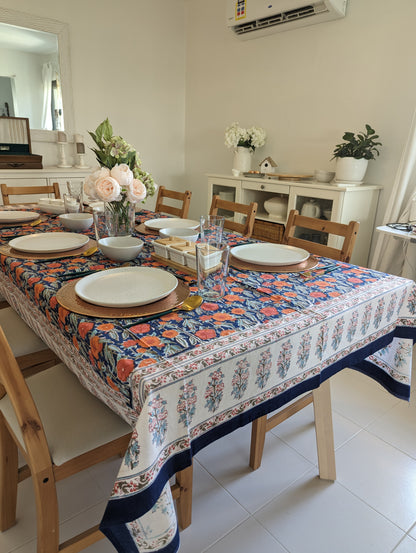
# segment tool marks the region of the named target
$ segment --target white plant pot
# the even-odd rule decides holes
[[[252,151],[248,148],[239,146],[235,149],[234,153],[233,168],[233,174],[237,176],[242,173],[250,171],[251,167],[252,157]]]
[[[360,184],[363,182],[368,165],[368,159],[357,159],[350,157],[345,157],[343,158],[337,158],[336,163],[336,171],[335,178],[336,182],[340,183],[355,184]]]

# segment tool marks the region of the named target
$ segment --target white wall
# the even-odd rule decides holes
[[[144,168],[151,172],[157,182],[171,188],[180,188],[184,180],[184,119],[185,83],[185,48],[183,0],[118,0],[116,4],[111,0],[72,0],[68,2],[57,2],[53,0],[0,0],[1,7],[34,14],[68,23],[69,27],[75,119],[76,128],[72,131],[83,134],[87,148],[93,144],[86,131],[94,130],[100,122],[108,116],[116,133],[121,135],[140,152]],[[44,165],[57,164],[58,154],[56,144],[33,143],[33,152],[44,154]],[[94,163],[94,156],[90,152],[88,161]],[[152,200],[147,204],[152,207]]]
[[[243,42],[233,36],[225,27],[225,0],[188,0],[186,4],[187,24],[186,133],[186,172],[189,186],[194,190],[191,206],[191,216],[206,208],[206,172],[231,174],[232,152],[224,146],[224,129],[232,121],[239,121],[242,126],[260,125],[268,131],[267,145],[255,152],[257,163],[269,154],[279,165],[279,172],[312,172],[316,168],[334,169],[334,162],[330,160],[334,146],[341,141],[344,130],[359,131],[369,122],[379,133],[383,144],[380,159],[370,162],[366,181],[382,185],[384,189],[379,206],[377,222],[381,220],[407,137],[416,100],[416,73],[414,59],[416,44],[416,2],[411,0],[350,0],[344,19],[280,33]]]
[[[15,76],[15,87],[17,106],[17,112],[15,116],[28,117],[33,128],[41,128],[43,96],[42,71],[42,65],[44,56],[25,52],[0,48],[0,75],[7,77]]]

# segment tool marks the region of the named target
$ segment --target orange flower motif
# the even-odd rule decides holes
[[[241,301],[241,297],[238,295],[232,294],[228,294],[224,296],[224,300],[228,302],[230,302]]]
[[[50,276],[48,276],[44,278],[45,281],[50,282],[54,282],[56,281],[56,277]]]
[[[102,350],[103,349],[103,345],[100,341],[99,337],[95,335],[90,340],[90,344],[91,352],[92,356],[96,359],[98,359],[99,354]]]
[[[100,330],[105,331],[112,330],[114,327],[115,326],[111,323],[102,323],[104,324],[100,324],[97,328]]]
[[[35,299],[38,300],[42,291],[44,290],[44,285],[40,283],[37,283],[34,288],[35,295]]]
[[[215,313],[212,318],[217,321],[230,321],[234,320],[234,317],[226,313]]]
[[[162,336],[168,338],[172,338],[176,337],[179,333],[176,331],[172,329],[173,330],[168,330],[163,332]]]
[[[113,390],[118,391],[119,391],[119,388],[107,374],[106,381],[107,379],[107,383]]]
[[[217,311],[219,308],[218,304],[210,302],[205,302],[201,305],[201,309],[205,311]]]
[[[142,323],[144,324],[138,324],[134,326],[131,327],[132,332],[133,332],[136,334],[144,334],[150,331],[150,325],[146,323]]]
[[[94,324],[89,322],[83,322],[78,325],[78,332],[83,339],[85,339],[86,336],[89,331],[93,328]]]
[[[49,300],[49,304],[52,309],[54,309],[57,305],[57,300],[56,296],[54,296]]]
[[[20,282],[20,278],[24,271],[25,270],[21,267],[17,267],[16,272],[16,277],[18,282]]]
[[[235,332],[235,331],[231,329],[226,329],[228,330],[224,330],[219,334],[222,336],[226,336],[232,334],[236,333]]]
[[[148,347],[160,347],[162,344],[160,340],[157,336],[146,336],[142,338],[141,339],[142,344],[143,343]]]
[[[243,315],[245,312],[246,311],[242,308],[234,308],[230,311],[235,315]]]
[[[138,366],[141,368],[144,367],[151,365],[155,363],[154,359],[149,358],[141,360]]]
[[[204,330],[197,331],[195,334],[197,337],[203,340],[208,340],[214,338],[215,338],[216,334],[215,330],[211,329],[202,329]]]
[[[277,308],[269,306],[271,307],[265,307],[260,310],[261,313],[267,316],[277,315],[276,314],[278,313]]]
[[[122,359],[118,361],[117,366],[117,375],[119,379],[123,382],[125,382],[128,378],[134,368],[134,364],[132,360],[130,359]]]
[[[59,307],[58,310],[58,315],[59,321],[63,324],[65,324],[65,320],[68,315],[69,315],[69,311],[66,309],[62,307]]]

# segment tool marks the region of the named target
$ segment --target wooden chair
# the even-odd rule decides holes
[[[159,186],[158,194],[156,202],[155,211],[159,213],[163,213],[173,215],[180,218],[186,218],[188,214],[192,192],[188,191],[182,192],[175,191],[166,189],[164,186]],[[170,205],[166,205],[164,202],[165,198],[171,199],[182,203],[181,207],[174,207]]]
[[[55,353],[46,346],[46,345],[15,311],[10,306],[0,310],[0,327],[2,327],[13,353],[24,376],[27,377],[59,363],[59,359]],[[4,396],[5,391],[0,382],[0,398]]]
[[[59,184],[56,182],[50,185],[38,186],[9,186],[2,182],[0,186],[4,206],[5,205],[11,205],[9,196],[34,195],[46,194],[47,195],[51,194],[57,199],[61,199],[59,187]]]
[[[224,210],[245,216],[245,222],[241,223],[231,219],[225,218],[224,228],[243,235],[249,238],[252,234],[258,205],[255,201],[247,205],[226,200],[221,199],[218,195],[214,195],[212,201],[209,213],[211,215],[218,215],[218,210]]]
[[[286,225],[285,231],[282,239],[282,243],[305,249],[312,254],[318,255],[346,262],[350,261],[352,253],[357,237],[359,227],[359,223],[355,221],[345,224],[303,216],[296,210],[291,210]],[[342,248],[337,248],[331,247],[295,236],[296,228],[299,228],[322,232],[343,238]]]
[[[59,524],[56,482],[79,472],[115,455],[123,456],[130,440],[131,429],[124,421],[81,386],[77,378],[62,363],[24,380],[3,332],[0,327],[0,379],[8,394],[0,400],[0,530],[5,531],[16,523],[17,486],[19,482],[31,476],[33,481],[37,512],[37,553],[76,553],[104,537],[97,525],[59,545]],[[192,466],[177,474],[176,484],[172,485],[173,497],[178,499],[178,520],[181,525],[180,514],[185,514],[190,519],[192,484]],[[18,469],[18,447],[28,464]]]
[[[333,458],[321,458],[320,454],[322,450],[333,450],[333,440],[332,421],[330,409],[330,396],[329,381],[325,381],[317,390],[307,393],[269,417],[265,415],[258,418],[252,423],[252,429],[250,453],[250,467],[254,470],[260,467],[263,452],[266,433],[273,428],[311,403],[314,404],[315,422],[318,450],[318,456],[321,478],[335,480],[335,463]],[[348,224],[339,223],[302,216],[296,210],[292,210],[289,215],[282,243],[302,248],[314,254],[349,263],[357,236],[359,226],[358,222],[352,221]],[[343,238],[343,243],[339,249],[300,238],[295,237],[295,231],[297,227],[319,231],[338,236]]]

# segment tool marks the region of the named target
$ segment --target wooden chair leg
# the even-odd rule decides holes
[[[253,421],[252,426],[251,438],[250,455],[250,459],[249,464],[252,470],[257,470],[260,466],[262,458],[264,447],[266,433],[267,421],[267,415],[265,415],[260,417]]]
[[[0,412],[0,531],[5,531],[16,523],[17,486],[18,484],[18,452],[17,447],[5,424],[3,417]]]
[[[329,379],[319,385],[321,386],[313,391],[313,400],[315,419],[315,426],[318,457],[319,475],[321,479],[332,480],[336,480],[336,470],[333,431],[331,402],[330,389],[330,382]]]
[[[178,524],[180,529],[183,530],[189,526],[190,526],[192,519],[192,497],[193,475],[193,464],[185,469],[176,473],[176,483],[179,487],[180,491],[176,500],[177,516]]]
[[[52,466],[40,473],[32,474],[32,478],[35,494],[37,518],[37,553],[58,553],[59,549],[59,515],[55,481]]]

